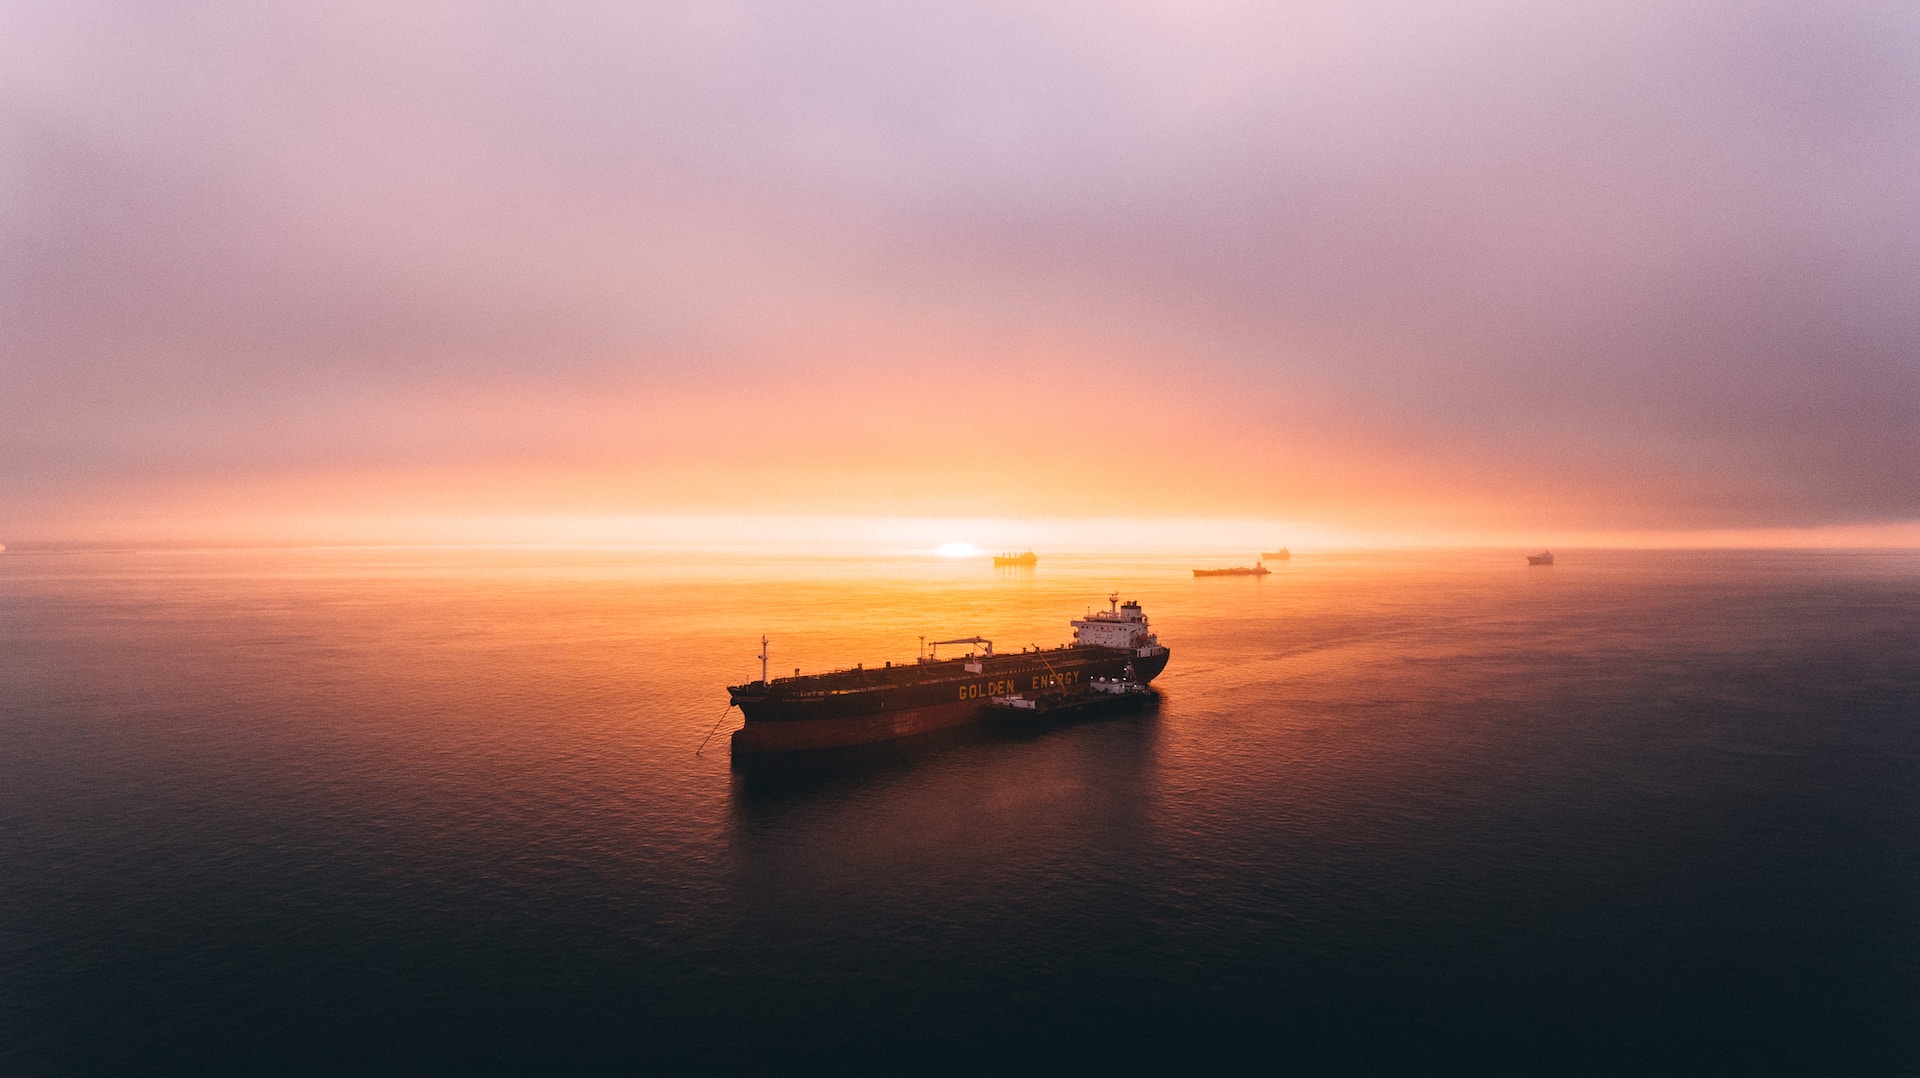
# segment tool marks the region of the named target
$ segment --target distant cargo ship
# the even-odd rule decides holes
[[[1029,566],[1037,564],[1037,555],[1030,550],[1023,553],[1015,553],[1009,552],[993,556],[993,565],[998,566]]]
[[[1543,565],[1550,566],[1554,564],[1554,557],[1551,551],[1545,551],[1536,555],[1528,555],[1527,560],[1530,565]]]
[[[1257,563],[1252,567],[1238,567],[1219,569],[1194,569],[1193,573],[1195,577],[1235,576],[1262,576],[1271,574],[1271,570],[1267,569],[1263,564]]]
[[[1277,551],[1262,553],[1262,560],[1290,560],[1291,556],[1289,549],[1284,547]]]
[[[995,655],[991,641],[978,636],[937,642],[916,663],[836,671],[814,675],[769,679],[764,637],[761,680],[728,688],[732,704],[741,708],[746,722],[731,738],[735,757],[847,747],[892,739],[980,721],[994,698],[1034,693],[1111,691],[1113,684],[1144,685],[1165,669],[1170,651],[1159,643],[1137,601],[1120,602],[1117,594],[1110,597],[1110,610],[1071,620],[1075,642],[1061,647]],[[961,644],[974,648],[966,656],[938,659],[938,647]]]

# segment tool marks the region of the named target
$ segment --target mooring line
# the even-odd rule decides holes
[[[727,713],[735,705],[730,701],[720,713],[708,735],[703,740],[695,755],[700,756],[709,742],[721,723],[726,717]]]

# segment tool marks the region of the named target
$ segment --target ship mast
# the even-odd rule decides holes
[[[763,633],[762,642],[762,648],[759,656],[762,666],[762,676],[761,680],[763,684],[768,683],[768,639]]]

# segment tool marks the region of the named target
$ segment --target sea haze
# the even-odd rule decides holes
[[[602,551],[354,550],[0,553],[0,1070],[10,1074],[928,1069],[1169,1069],[1238,1061],[1267,1070],[1420,1072],[1446,1066],[1543,1073],[1896,1073],[1920,1062],[1920,554],[1560,552],[1556,566],[1530,569],[1517,552],[1300,555],[1267,578],[1193,579],[1194,560],[1043,556],[1034,570],[995,570],[980,559],[783,559]],[[818,765],[742,775],[729,768],[725,685],[756,677],[763,632],[777,673],[913,659],[919,637],[989,636],[1003,649],[1064,642],[1069,621],[1113,592],[1139,600],[1172,653],[1157,711],[1033,732],[970,731]]]

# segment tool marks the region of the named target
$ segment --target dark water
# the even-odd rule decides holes
[[[362,551],[0,555],[0,1073],[680,1072],[698,1070],[1166,1071],[1225,1063],[1262,1071],[1888,1074],[1920,1070],[1920,555],[1564,553],[1555,567],[1530,570],[1513,554],[1302,556],[1266,580],[1192,580],[1186,562],[1046,558],[1035,571],[995,571],[974,560],[780,561],[607,552]],[[973,733],[789,774],[732,774],[721,733],[694,755],[767,632],[777,670],[911,658],[919,633],[1052,645],[1111,589],[1140,599],[1173,654],[1159,711],[1024,735]]]

